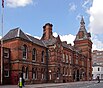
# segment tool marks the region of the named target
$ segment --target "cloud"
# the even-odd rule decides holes
[[[74,45],[73,40],[74,42],[75,36],[71,34],[66,34],[68,35],[60,35],[61,42],[62,41],[67,41],[68,45],[70,42],[73,46]],[[53,33],[54,37],[57,37],[59,35],[55,32]]]
[[[84,0],[83,5],[82,3],[82,7],[86,9],[91,5],[92,5],[93,0]]]
[[[24,7],[30,4],[33,4],[33,0],[7,0],[7,6],[13,8],[20,7]]]
[[[103,42],[98,39],[98,36],[94,35],[93,34],[92,41],[93,43],[92,50],[103,50]],[[60,35],[61,42],[62,41],[67,41],[68,45],[70,42],[73,46],[74,45],[73,41],[74,41],[76,36],[75,36],[71,34],[66,34],[68,35]],[[57,37],[58,35],[55,31],[53,34],[54,37]],[[41,39],[41,37],[35,36],[34,37],[34,38]],[[26,33],[27,34],[31,36],[33,35]]]
[[[69,11],[75,11],[77,7],[74,3],[70,3],[69,6]]]
[[[90,14],[89,21],[90,21],[89,26],[89,30],[92,34],[93,49],[94,50],[103,50],[103,42],[102,37],[101,35],[101,40],[99,39],[100,37],[99,37],[102,33],[103,35],[103,19],[102,21],[103,13],[103,4],[102,6],[103,0],[92,0],[92,5],[89,7],[88,12],[89,16]]]
[[[103,19],[102,21],[103,15],[103,3],[102,5],[103,1],[103,0],[93,0],[93,3],[89,10],[90,18],[89,17],[90,22],[89,27],[90,27],[90,31],[94,34],[103,34]]]
[[[95,34],[94,37],[92,39],[93,44],[92,49],[93,50],[103,50],[103,42],[99,40],[97,36]]]
[[[76,20],[80,20],[81,18],[83,16],[79,14],[76,16]]]
[[[41,37],[35,36],[34,37],[34,38],[41,39]]]
[[[0,35],[0,40],[2,38]]]

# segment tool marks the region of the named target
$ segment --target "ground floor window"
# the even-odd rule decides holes
[[[44,81],[46,77],[44,73],[42,74],[42,78]]]
[[[49,76],[50,81],[52,77],[50,73]]]
[[[4,73],[4,77],[9,77],[9,70],[5,70]]]
[[[101,74],[101,79],[103,79],[103,74]]]
[[[35,79],[36,81],[37,77],[37,69],[34,69],[33,67],[32,72],[32,79]]]
[[[27,66],[26,71],[25,78],[28,79],[29,73],[28,68]]]

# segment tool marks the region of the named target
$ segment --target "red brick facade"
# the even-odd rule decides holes
[[[43,35],[41,39],[42,40],[35,39],[35,38],[24,33],[19,29],[14,29],[7,33],[4,37],[4,42],[3,46],[9,49],[10,49],[10,71],[9,78],[11,79],[10,84],[17,84],[18,82],[18,78],[19,78],[21,74],[23,79],[24,77],[26,84],[42,83],[53,82],[51,83],[58,82],[71,82],[76,81],[91,80],[92,75],[91,74],[92,69],[91,66],[91,55],[92,43],[89,35],[84,28],[81,33],[79,29],[79,31],[74,42],[74,46],[71,45],[61,41],[59,35],[58,37],[54,37],[52,34],[52,24],[47,23],[43,28]],[[82,18],[81,23],[81,25],[84,26],[84,21]],[[80,39],[84,37],[85,36],[87,36],[83,39]],[[3,79],[5,85],[5,79]]]

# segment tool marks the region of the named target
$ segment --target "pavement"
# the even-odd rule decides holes
[[[24,85],[26,86],[21,88],[103,88],[103,81],[102,81],[99,83],[96,82],[98,81],[84,81],[80,82],[76,82],[64,83],[54,83],[40,84],[26,85]],[[2,85],[4,86],[0,86],[0,88],[20,88],[16,85]]]

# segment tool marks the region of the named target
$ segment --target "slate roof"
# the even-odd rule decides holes
[[[33,37],[33,36],[28,35],[26,34],[32,41],[34,43],[41,46],[45,46],[46,48],[46,46],[43,41]]]
[[[56,38],[54,38],[47,40],[43,40],[44,43],[48,46],[55,44],[57,40]]]
[[[45,47],[52,45],[54,45],[58,40],[58,38],[54,37],[48,40],[40,40],[36,38],[33,37],[33,36],[26,34],[19,28],[15,28],[15,29],[10,30],[3,38],[4,41],[16,38],[21,38],[31,42],[38,45]],[[75,51],[74,47],[63,42],[61,42],[63,47],[64,47],[68,49],[74,50]]]
[[[63,42],[62,41],[62,46],[69,49],[73,50],[73,47]]]
[[[6,40],[16,38],[18,37],[28,40],[30,39],[24,34],[26,33],[22,33],[24,32],[19,28],[17,28],[10,30],[3,38],[3,40]]]
[[[3,38],[4,42],[6,40],[8,40],[16,38],[21,38],[34,43],[38,45],[46,47],[42,40],[37,39],[31,36],[26,34],[19,28],[17,28],[10,30]]]
[[[97,66],[103,67],[103,65],[101,65],[94,63],[96,64],[91,65],[94,67],[98,67]]]

